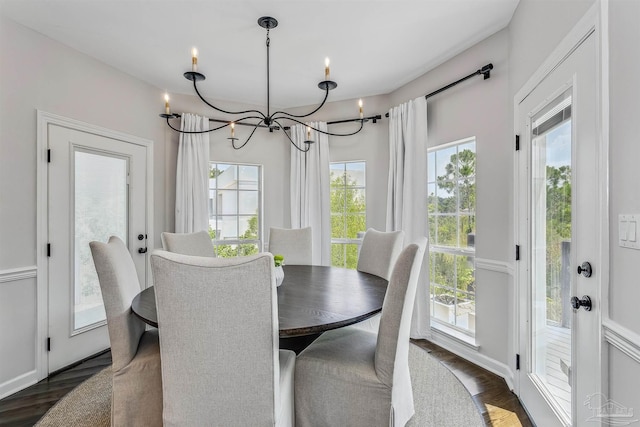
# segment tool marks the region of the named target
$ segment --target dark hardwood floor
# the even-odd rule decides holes
[[[502,378],[461,358],[426,340],[414,340],[413,342],[427,351],[455,374],[469,391],[479,411],[483,416],[488,426],[533,426],[516,396],[510,391]],[[26,389],[0,400],[0,426],[32,426],[45,414],[47,410],[72,389],[88,378],[111,364],[111,353],[107,352],[85,361],[69,369],[54,375]]]

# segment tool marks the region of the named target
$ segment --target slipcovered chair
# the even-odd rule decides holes
[[[291,265],[312,265],[312,228],[308,227],[299,229],[286,229],[270,227],[269,250],[272,254],[280,254],[284,256],[284,263]]]
[[[403,247],[404,235],[404,231],[386,232],[381,232],[369,227],[364,235],[358,257],[357,270],[375,275],[389,280],[394,265]],[[353,327],[367,330],[377,333],[381,316],[377,315],[352,326]]]
[[[99,281],[104,302],[111,348],[113,377],[112,381],[111,426],[162,426],[162,387],[158,330],[145,331],[145,324],[131,312],[131,301],[141,290],[135,266],[128,250],[123,241],[113,235],[107,243],[92,241],[90,246]]]
[[[226,259],[188,256],[156,250],[151,254],[151,266],[154,278],[161,354],[164,404],[163,419],[165,426],[292,426],[294,421],[293,382],[295,363],[295,352],[279,349],[278,307],[273,256],[269,253]]]
[[[408,362],[409,333],[417,284],[426,245],[426,237],[417,244],[412,244],[403,250],[396,262],[384,300],[379,333],[352,328],[341,328],[326,332],[299,354],[296,363],[295,384],[296,427],[317,426],[404,426],[414,413],[413,396]]]
[[[211,238],[208,232],[204,231],[199,232],[191,233],[178,233],[162,232],[161,237],[162,245],[164,250],[171,252],[195,256],[217,257],[214,249]]]

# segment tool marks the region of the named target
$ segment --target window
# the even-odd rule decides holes
[[[331,265],[334,266],[355,269],[357,265],[358,251],[362,235],[366,230],[366,201],[365,196],[366,190],[365,169],[365,162],[346,162],[330,163],[330,179],[331,185],[330,189],[331,209]]]
[[[428,155],[428,198],[430,269],[430,292],[432,327],[445,326],[472,336],[475,332],[475,241],[476,223],[475,216],[476,194],[476,165],[475,138],[469,138],[429,150]]]
[[[209,196],[209,231],[218,257],[229,257],[249,255],[258,253],[261,247],[262,225],[262,171],[260,165],[210,163]]]

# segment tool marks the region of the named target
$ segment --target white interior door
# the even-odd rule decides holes
[[[48,371],[53,372],[109,347],[109,340],[101,292],[88,242],[95,240],[106,242],[111,235],[118,236],[128,245],[137,268],[139,279],[142,286],[146,283],[146,253],[138,253],[139,248],[146,248],[146,195],[147,155],[145,146],[56,125],[48,124],[48,142],[50,153],[50,162],[48,166],[48,217],[49,221],[48,316],[50,347],[48,355]]]
[[[518,265],[520,370],[518,376],[519,397],[537,425],[545,426],[566,425],[593,425],[588,407],[590,398],[600,392],[600,348],[599,301],[600,275],[598,239],[601,220],[598,192],[598,158],[597,57],[595,32],[591,33],[526,95],[517,107],[516,119],[520,143],[518,158],[518,225],[517,240],[521,245],[521,259]],[[572,307],[572,297],[577,297],[576,303],[587,299],[582,296],[589,296],[592,310],[588,312],[585,306]],[[592,268],[590,278],[586,272],[587,262]]]

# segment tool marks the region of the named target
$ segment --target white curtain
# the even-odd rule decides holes
[[[193,134],[181,133],[179,143],[177,159],[176,182],[175,233],[188,233],[208,230],[209,219],[208,208],[209,186],[209,133]],[[209,118],[186,113],[182,113],[181,130],[186,131],[203,131],[209,129]]]
[[[308,152],[302,152],[291,145],[290,191],[291,209],[291,228],[297,228],[312,227],[313,251],[313,265],[330,265],[331,234],[330,223],[330,205],[329,156],[328,135],[312,130],[310,136],[315,142],[311,144]],[[306,126],[297,124],[291,127],[292,140],[301,148],[305,147],[304,141],[308,139]],[[327,131],[327,124],[323,122],[311,122],[307,124],[322,131]]]
[[[387,231],[403,230],[405,234],[405,245],[414,242],[419,237],[427,235],[427,106],[425,97],[421,97],[393,108],[389,112],[389,129],[390,151],[386,227]],[[429,314],[429,295],[428,250],[426,250],[416,296],[410,337],[417,338],[426,338],[430,337]]]

